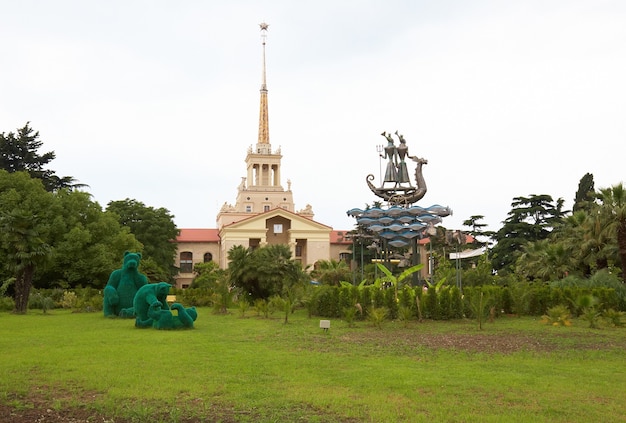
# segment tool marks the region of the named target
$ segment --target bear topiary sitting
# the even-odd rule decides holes
[[[148,313],[149,318],[152,319],[152,326],[157,329],[163,330],[174,329],[189,329],[193,328],[194,322],[197,318],[197,311],[195,307],[185,308],[181,303],[174,303],[170,306],[172,310],[177,310],[178,314],[174,315],[170,310],[165,310],[157,305],[150,307]]]
[[[158,310],[170,310],[166,300],[171,286],[169,283],[162,282],[143,285],[137,292],[134,298],[133,305],[136,318],[135,326],[140,328],[151,327],[153,326],[153,318],[149,317],[149,312],[152,308],[153,315]]]
[[[141,258],[141,253],[135,253],[127,251],[124,254],[123,265],[121,269],[114,270],[111,274],[103,292],[103,311],[105,317],[112,317],[116,316],[130,318],[134,316],[133,306],[133,302],[135,295],[140,288],[148,283],[147,277],[138,270]]]

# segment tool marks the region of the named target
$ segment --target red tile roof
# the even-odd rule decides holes
[[[330,234],[330,243],[333,244],[351,244],[352,240],[347,237],[346,236],[349,231],[347,230],[332,230]]]
[[[217,229],[180,229],[180,233],[175,241],[179,243],[186,242],[219,242],[219,234]]]

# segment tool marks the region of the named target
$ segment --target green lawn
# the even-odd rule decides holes
[[[366,322],[357,322],[354,327],[335,319],[328,334],[319,329],[319,319],[309,319],[302,310],[291,316],[287,326],[279,315],[267,320],[252,313],[242,319],[235,309],[230,315],[213,315],[210,309],[200,309],[195,330],[185,331],[135,330],[132,320],[108,319],[97,313],[74,314],[57,309],[45,315],[35,310],[24,316],[0,313],[0,403],[16,411],[43,408],[79,415],[105,416],[115,422],[145,421],[182,422],[200,421],[247,422],[440,422],[626,422],[626,328],[588,329],[585,322],[575,320],[572,327],[549,327],[532,318],[503,317],[479,330],[475,321],[433,322],[386,322],[380,330]]]

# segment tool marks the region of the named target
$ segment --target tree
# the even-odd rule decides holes
[[[467,232],[475,239],[474,244],[480,247],[488,245],[490,243],[487,241],[483,242],[478,239],[483,238],[490,238],[495,235],[495,231],[485,231],[484,228],[488,225],[486,224],[478,222],[484,219],[484,215],[472,215],[468,220],[463,221],[463,225],[469,227],[470,231]]]
[[[544,281],[550,281],[562,279],[568,275],[577,266],[571,249],[572,245],[562,242],[555,242],[549,239],[542,239],[544,240],[532,241],[522,246],[523,251],[516,261],[516,273],[524,276],[530,279],[536,279]]]
[[[308,277],[299,262],[291,259],[291,251],[287,245],[279,244],[274,244],[253,249],[237,246],[232,247],[228,253],[229,264],[228,268],[229,278],[231,285],[240,288],[253,301],[259,299],[268,299],[275,295],[282,296],[287,290],[305,282]]]
[[[91,201],[91,196],[85,192],[63,189],[54,193],[55,202],[51,211],[54,216],[50,223],[50,231],[52,248],[49,261],[34,282],[37,287],[49,288],[55,286],[70,288],[81,286],[104,287],[112,270],[119,268],[125,251],[139,251],[143,247],[128,228],[120,225],[115,214],[103,211],[99,203]],[[146,265],[142,260],[142,266]]]
[[[575,195],[572,211],[575,212],[579,210],[589,210],[593,205],[595,198],[595,194],[594,179],[592,173],[586,173],[581,179],[578,186],[578,189]]]
[[[315,269],[311,272],[311,276],[321,283],[330,285],[339,286],[342,281],[348,281],[352,280],[352,272],[345,261],[339,261],[332,259],[330,260],[321,260],[316,263]]]
[[[514,265],[524,245],[529,242],[546,239],[552,230],[561,223],[566,212],[562,210],[563,200],[559,198],[555,203],[550,195],[533,195],[526,197],[515,197],[511,205],[513,209],[509,212],[502,228],[496,232],[494,239],[497,243],[491,250],[491,256],[494,269],[505,272],[510,272],[514,270]]]
[[[195,276],[191,285],[190,288],[203,288],[216,289],[219,282],[225,278],[225,271],[219,268],[219,266],[216,262],[212,261],[211,262],[197,263],[194,267]]]
[[[53,195],[45,191],[41,181],[33,179],[25,172],[10,173],[0,169],[0,248],[4,257],[4,266],[15,279],[14,290],[15,307],[14,312],[20,314],[26,313],[33,279],[37,267],[44,262],[50,249],[48,237],[50,216],[49,212],[53,201]]]
[[[70,176],[61,177],[57,176],[53,170],[45,169],[45,166],[57,157],[53,151],[47,152],[41,155],[37,151],[42,147],[43,143],[39,138],[39,132],[34,132],[27,121],[24,127],[17,130],[17,134],[10,132],[8,134],[0,133],[0,169],[3,169],[10,173],[23,171],[27,172],[30,176],[41,180],[46,190],[51,192],[64,188],[77,188],[84,187],[87,185],[75,183],[75,179]]]
[[[153,260],[156,268],[152,271],[159,275],[167,277],[168,282],[172,280],[177,271],[174,265],[177,247],[174,241],[179,233],[172,216],[166,208],[155,208],[147,206],[141,202],[129,199],[120,201],[112,201],[107,205],[107,210],[119,216],[119,223],[123,226],[128,227],[130,231],[143,246],[143,259],[147,263]]]
[[[600,202],[599,209],[600,216],[607,222],[609,232],[614,235],[617,241],[618,249],[618,254],[622,271],[622,278],[626,278],[626,190],[621,182],[609,188],[602,188],[597,195]]]

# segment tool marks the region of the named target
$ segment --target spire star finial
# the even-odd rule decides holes
[[[270,25],[264,22],[263,22],[259,24],[261,30],[263,31],[267,31],[269,26]]]

